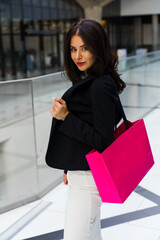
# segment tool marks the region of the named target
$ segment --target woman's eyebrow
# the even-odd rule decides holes
[[[84,44],[79,47],[82,47],[86,45],[87,44]],[[75,48],[77,48],[71,45],[69,46]]]

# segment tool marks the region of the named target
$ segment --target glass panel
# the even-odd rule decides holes
[[[12,72],[11,57],[10,42],[10,36],[8,35],[3,35],[2,39],[3,43],[4,60],[4,63],[5,67],[4,65],[5,71],[5,75],[6,73],[5,79],[12,79]]]
[[[31,81],[24,81],[26,82],[6,83],[0,83],[0,180],[0,192],[1,190],[0,199],[0,210],[1,212],[14,206],[25,201],[30,201],[36,199],[38,194],[38,188],[36,166],[35,140],[34,136],[33,115],[32,103],[31,88]]]
[[[65,19],[66,17],[66,11],[62,9],[60,9],[58,13],[59,19]]]
[[[41,20],[41,9],[37,7],[33,7],[33,10],[34,20]]]
[[[12,18],[15,19],[20,20],[22,16],[21,13],[21,7],[18,5],[12,5]]]
[[[38,0],[32,0],[33,5],[41,6],[40,5],[40,1]]]
[[[72,13],[72,11],[71,10],[67,10],[66,13],[66,17],[67,19],[71,19]]]
[[[21,0],[9,0],[13,3],[11,4],[21,4]]]
[[[123,74],[125,77],[127,83],[137,83],[141,78],[141,83],[144,83],[145,81],[144,77],[146,77],[141,73],[144,73],[145,69],[145,56],[141,55],[142,56],[137,56],[125,58],[120,59],[119,64],[119,72],[123,72]]]
[[[51,41],[51,37],[49,36],[45,36],[43,37],[44,41],[44,56],[45,60],[46,72],[47,73],[51,72],[51,62],[52,52]]]
[[[50,6],[55,8],[56,6],[57,8],[57,1],[59,0],[50,0]]]
[[[38,160],[37,158],[38,166],[38,176],[39,186],[40,192],[41,192],[45,191],[46,187],[50,186],[57,182],[57,179],[62,179],[62,171],[60,170],[52,169],[47,166],[45,162],[45,156],[49,137],[52,118],[49,111],[53,100],[52,99],[53,96],[61,97],[62,95],[70,85],[71,85],[69,81],[64,81],[61,76],[61,73],[58,73],[54,75],[42,76],[38,79],[33,80],[33,87],[34,105],[35,115],[36,137],[37,150]]]
[[[6,19],[2,19],[1,22],[1,27],[2,35],[3,33],[6,34],[10,32],[9,24],[9,21],[6,17]]]
[[[0,3],[0,18],[8,18],[9,20],[10,16],[10,6],[7,4]]]
[[[43,20],[49,20],[50,18],[49,13],[49,9],[45,7],[43,7],[42,10],[42,14]]]
[[[147,84],[160,86],[160,80],[159,82],[160,76],[160,52],[158,51],[156,52],[150,53],[146,55],[146,76],[145,74],[146,82]]]
[[[13,34],[20,34],[20,23],[19,19],[17,20],[12,21],[13,29]]]
[[[0,0],[0,4],[10,4],[10,0]]]
[[[31,6],[26,6],[25,4],[23,7],[23,16],[25,20],[32,20],[32,11]]]
[[[72,16],[71,14],[72,18],[78,18],[79,16],[78,15],[78,11],[75,7],[75,10],[72,11]]]
[[[39,49],[39,37],[37,36],[26,36],[26,42],[27,58],[27,74],[28,76],[32,76],[39,75],[41,71],[40,66]]]
[[[57,20],[58,18],[58,14],[57,9],[55,9],[51,8],[50,11],[51,20]]]
[[[119,69],[119,73],[122,73],[121,77],[127,84],[127,88],[121,96],[122,101],[124,106],[126,107],[125,109],[128,119],[135,120],[142,117],[159,104],[160,100],[160,84],[159,80],[160,74],[160,51],[155,52],[147,54],[143,54],[143,55],[120,59]]]
[[[22,0],[23,2],[23,4],[27,5],[31,5],[32,4],[32,0]]]
[[[65,8],[66,10],[70,10],[71,6],[70,3],[71,2],[67,0],[65,3]]]
[[[53,49],[51,59],[51,64],[52,70],[53,72],[60,71],[60,61],[58,53],[58,49],[57,36],[53,36],[51,37],[52,45]]]
[[[42,0],[41,3],[42,6],[44,7],[48,7],[49,5],[49,4],[48,0],[44,0],[46,1]]]
[[[15,57],[15,64],[17,72],[17,78],[23,78],[24,76],[23,69],[24,71],[24,58],[21,56],[23,56],[22,51],[22,45],[23,43],[21,42],[20,35],[15,35],[13,36],[14,40],[14,44],[15,52],[14,51]]]
[[[160,85],[158,79],[160,72],[158,71],[159,69],[160,52],[158,51],[155,52],[146,54],[144,54],[139,56],[135,56],[126,58],[122,58],[119,60],[119,64],[118,68],[120,73],[124,72],[123,73],[124,78],[125,77],[127,83],[135,83],[155,85]],[[151,79],[151,75],[152,77],[152,82]]]
[[[64,8],[64,4],[63,0],[58,0],[58,7],[59,9],[63,9]]]
[[[135,85],[136,86],[130,85],[132,86],[128,85],[125,91],[119,96],[121,97],[123,106],[124,106],[126,115],[129,120],[134,121],[138,119],[143,117],[159,104],[160,100],[160,88],[154,87],[141,86]]]

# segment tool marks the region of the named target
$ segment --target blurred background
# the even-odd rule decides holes
[[[1,215],[0,222],[0,239],[12,239],[3,237],[6,232],[12,236],[23,227],[16,227],[12,235],[9,228],[23,216],[23,212],[7,218],[5,214],[18,207],[40,199],[62,182],[63,171],[49,168],[45,162],[45,155],[48,143],[52,117],[49,111],[54,97],[60,97],[72,84],[62,75],[63,57],[63,42],[64,36],[74,22],[82,18],[93,19],[101,23],[108,34],[112,46],[119,56],[118,72],[127,85],[126,89],[120,96],[128,119],[132,121],[149,116],[148,125],[152,137],[151,144],[156,161],[159,161],[159,140],[155,141],[155,134],[160,133],[159,123],[160,119],[159,107],[160,103],[160,0],[154,0],[41,0],[0,0],[0,211]],[[150,180],[150,191],[154,188],[154,194],[160,194],[156,177],[160,176],[160,164],[157,164]],[[29,220],[49,205],[41,204],[35,212],[30,207]],[[149,240],[160,239],[160,238],[148,238]],[[141,239],[148,240],[144,235]],[[156,120],[155,125],[151,123]],[[130,208],[135,205],[131,203]],[[144,185],[147,189],[149,185]],[[156,126],[156,130],[152,129]]]
[[[54,72],[60,71],[63,63],[63,54],[62,49],[64,34],[77,19],[84,18],[90,18],[101,22],[108,34],[114,50],[118,52],[119,56],[131,56],[143,53],[154,51],[159,49],[160,42],[159,38],[160,8],[158,0],[148,1],[150,0],[92,0],[41,0],[0,0],[0,81],[37,76]]]

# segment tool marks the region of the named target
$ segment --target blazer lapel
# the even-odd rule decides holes
[[[76,83],[72,86],[65,92],[61,98],[66,101],[73,92],[73,91],[84,84],[85,84],[90,81],[95,79],[96,78],[92,76],[88,76],[82,79],[78,82]],[[52,121],[51,134],[52,135],[54,131],[54,129],[56,125],[56,124],[58,121],[57,119],[53,117]]]
[[[73,92],[74,90],[75,92],[75,88],[76,89],[84,84],[85,84],[90,81],[96,78],[92,76],[88,76],[82,79],[78,82],[76,83],[65,92],[61,98],[66,101]]]

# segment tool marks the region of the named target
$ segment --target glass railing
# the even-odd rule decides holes
[[[3,212],[39,198],[62,181],[62,171],[49,168],[45,162],[45,155],[49,138],[52,117],[50,111],[53,96],[60,97],[72,84],[63,78],[59,72],[54,74],[44,75],[40,77],[12,81],[0,82],[0,212]],[[160,103],[160,84],[159,80],[160,68],[160,51],[130,58],[121,59],[119,65],[119,73],[122,73],[122,78],[127,84],[126,90],[120,95],[128,118],[133,121],[142,117],[154,108]]]
[[[50,112],[51,105],[53,101],[52,97],[55,96],[60,97],[71,84],[70,82],[63,79],[60,73],[53,74],[29,79],[1,82],[0,85],[0,213],[39,198],[62,181],[62,171],[49,168],[45,162],[45,155],[47,147],[52,118]]]
[[[160,51],[157,51],[137,56],[130,57],[121,59],[119,63],[119,71],[122,75],[121,74],[122,79],[126,82],[127,86],[124,92],[120,95],[124,108],[125,106],[125,111],[129,119],[134,120],[138,118],[143,117],[150,111],[155,108],[160,104]]]

